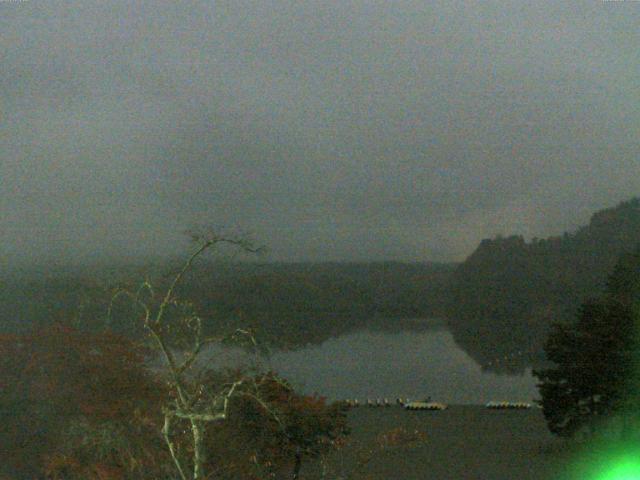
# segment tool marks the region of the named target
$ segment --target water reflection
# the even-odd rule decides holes
[[[275,354],[271,360],[273,367],[297,386],[309,393],[317,392],[332,398],[367,398],[407,396],[415,399],[429,395],[434,399],[456,404],[476,404],[498,399],[530,400],[538,396],[534,379],[529,371],[519,376],[505,376],[482,372],[480,366],[456,345],[450,332],[442,328],[424,332],[378,333],[363,331],[328,340],[321,345],[308,347],[298,351]]]
[[[455,404],[483,404],[492,400],[530,401],[538,397],[534,379],[529,369],[523,375],[511,376],[483,372],[478,364],[457,346],[451,333],[441,325],[424,331],[377,332],[373,331],[361,331],[330,339],[319,345],[308,346],[295,351],[274,353],[265,363],[291,381],[297,388],[307,393],[316,393],[333,399],[356,398],[384,398],[409,397],[416,400],[430,395],[434,400]],[[237,363],[241,357],[238,351],[217,351],[217,364]]]

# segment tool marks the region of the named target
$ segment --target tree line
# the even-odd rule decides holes
[[[545,353],[552,366],[534,372],[540,382],[541,405],[551,431],[561,436],[574,437],[578,434],[594,435],[607,430],[616,434],[624,440],[639,440],[640,414],[640,248],[634,252],[622,255],[609,277],[605,291],[601,296],[585,300],[572,320],[561,320],[554,324],[545,344]]]
[[[368,263],[283,263],[231,262],[203,259],[179,288],[180,295],[193,300],[201,313],[212,320],[204,327],[216,331],[220,328],[252,328],[262,343],[277,348],[294,348],[311,343],[320,343],[328,338],[379,323],[374,319],[383,319],[392,329],[394,319],[409,318],[442,317],[447,279],[454,268],[453,264],[408,264],[392,262]],[[128,320],[131,314],[129,306],[119,304],[110,319],[105,317],[113,285],[134,285],[148,279],[157,285],[167,285],[167,272],[175,272],[181,265],[177,262],[161,262],[142,267],[123,266],[119,273],[105,267],[68,268],[52,272],[27,272],[21,275],[5,276],[0,289],[0,305],[4,313],[0,329],[7,333],[17,333],[30,328],[48,326],[55,319],[73,320],[80,330],[100,330],[106,325],[115,331],[129,337],[137,335],[139,327]]]
[[[446,317],[455,339],[483,368],[497,372],[514,373],[521,372],[532,365],[540,368],[545,364],[544,343],[552,323],[563,319],[569,321],[586,298],[598,296],[604,292],[607,277],[622,254],[631,252],[640,241],[640,199],[636,198],[593,214],[589,224],[574,232],[545,239],[534,239],[528,242],[521,236],[498,237],[482,241],[475,251],[457,268],[450,279],[446,309]]]

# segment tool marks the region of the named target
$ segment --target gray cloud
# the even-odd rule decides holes
[[[0,224],[3,234],[0,255],[10,261],[85,260],[116,255],[176,253],[185,248],[180,232],[194,223],[237,225],[254,231],[278,259],[364,259],[443,260],[464,258],[483,237],[509,232],[541,237],[571,229],[587,221],[589,213],[640,193],[640,164],[638,160],[640,7],[634,2],[400,2],[348,1],[318,2],[180,1],[80,2],[31,0],[0,3],[2,135],[0,139]]]

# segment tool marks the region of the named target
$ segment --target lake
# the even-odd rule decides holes
[[[407,397],[418,400],[430,395],[433,400],[454,404],[484,404],[492,400],[523,401],[531,402],[539,397],[536,387],[536,380],[528,369],[524,374],[515,376],[502,375],[486,372],[456,344],[451,333],[443,326],[435,326],[421,331],[409,330],[396,332],[380,331],[359,331],[332,338],[318,345],[311,345],[294,351],[274,353],[264,362],[290,381],[299,390],[310,394],[317,393],[330,399],[358,398],[361,402],[366,399]],[[239,358],[238,352],[227,351],[217,361],[223,364],[236,363]]]

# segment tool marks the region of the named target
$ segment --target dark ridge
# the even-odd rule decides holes
[[[483,240],[477,248],[456,270],[452,277],[446,311],[449,325],[458,344],[486,369],[498,372],[517,373],[529,367],[542,365],[544,361],[543,346],[551,322],[571,320],[582,302],[601,293],[618,258],[623,254],[632,252],[640,242],[640,198],[634,198],[616,206],[594,213],[589,224],[572,233],[526,242],[522,236],[499,237]]]

